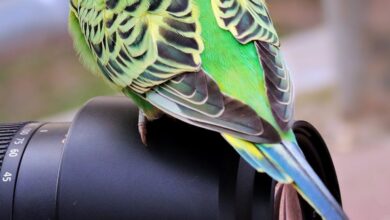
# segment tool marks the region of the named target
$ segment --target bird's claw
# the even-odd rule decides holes
[[[142,143],[146,146],[147,146],[147,123],[148,121],[144,113],[140,109],[139,113],[138,126],[138,128]]]

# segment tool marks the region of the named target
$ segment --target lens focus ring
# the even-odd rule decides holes
[[[4,158],[6,154],[8,148],[13,138],[21,128],[25,126],[28,122],[24,122],[25,123],[0,124],[0,170],[1,170],[3,163]]]
[[[34,134],[37,129],[43,124],[39,123],[32,123],[24,122],[26,123],[4,124],[0,124],[1,145],[2,149],[1,158],[0,181],[0,219],[12,219],[14,198],[16,183],[18,176],[18,172],[23,155],[26,148],[31,138]]]

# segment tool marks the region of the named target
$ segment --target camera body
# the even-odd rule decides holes
[[[98,97],[89,102],[81,109],[72,123],[42,123],[38,122],[0,125],[0,148],[2,155],[0,190],[0,219],[22,220],[27,219],[190,219],[274,219],[276,205],[274,199],[275,182],[265,174],[255,172],[224,140],[219,134],[189,125],[169,117],[164,117],[148,124],[148,146],[143,145],[137,132],[138,110],[126,97]],[[295,123],[294,129],[301,147],[307,159],[335,197],[341,203],[341,198],[336,175],[329,152],[319,133],[309,123],[300,121]],[[313,219],[317,218],[310,206],[301,200],[301,211],[305,219]]]

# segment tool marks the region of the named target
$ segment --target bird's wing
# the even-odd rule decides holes
[[[263,0],[212,0],[212,7],[219,26],[224,29],[229,30],[238,41],[243,44],[254,42],[258,52],[265,74],[265,78],[267,89],[268,98],[269,98],[274,116],[279,125],[283,130],[287,130],[291,128],[293,116],[294,100],[293,88],[289,72],[285,64],[279,48],[279,39],[274,27],[266,6]]]
[[[258,143],[274,143],[280,141],[279,133],[266,121],[262,118],[249,106],[236,99],[230,97],[222,93],[215,81],[208,76],[203,69],[196,73],[190,73],[184,74],[154,88],[145,94],[144,98],[149,102],[165,112],[188,123],[208,129],[223,133],[228,133],[246,140]]]
[[[203,48],[196,10],[189,0],[167,0],[151,1],[135,0],[129,1],[109,0],[105,1],[87,0],[78,0],[76,6],[73,0],[71,5],[79,21],[80,27],[87,43],[96,58],[100,70],[108,80],[122,88],[129,86],[138,93],[144,93],[154,86],[184,72],[194,72],[200,69],[201,61],[200,54]]]

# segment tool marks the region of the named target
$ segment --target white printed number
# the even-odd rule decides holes
[[[5,182],[11,182],[12,180],[12,174],[8,172],[5,172],[2,178],[2,181]]]
[[[30,133],[32,129],[30,128],[27,128],[23,129],[20,133],[20,134],[25,136],[29,134]]]
[[[17,157],[19,152],[19,150],[17,149],[11,149],[9,155],[8,153],[9,157]]]
[[[23,144],[25,139],[23,138],[16,138],[16,140],[14,142],[15,145],[19,145]]]

